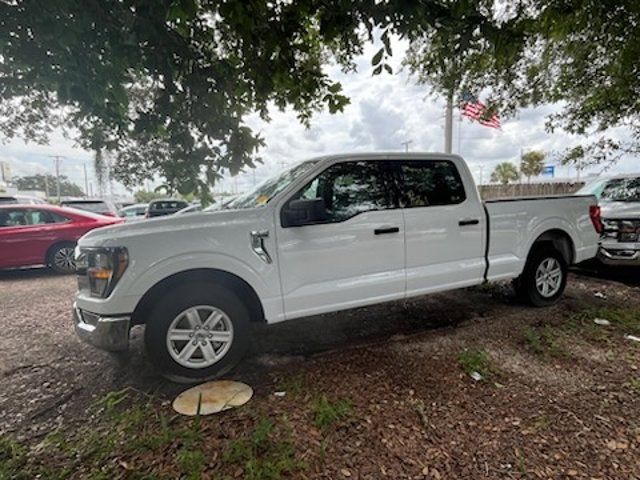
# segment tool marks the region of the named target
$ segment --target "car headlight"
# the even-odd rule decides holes
[[[81,290],[88,289],[92,296],[103,298],[107,298],[113,290],[127,268],[129,259],[127,249],[123,247],[97,247],[95,248],[77,248],[75,253],[76,255],[76,267],[78,275],[78,285]]]

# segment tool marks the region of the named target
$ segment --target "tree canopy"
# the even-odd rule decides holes
[[[502,162],[496,166],[494,170],[491,175],[491,181],[497,183],[504,185],[508,184],[519,179],[519,175],[517,167],[513,163],[509,162]]]
[[[601,141],[572,155],[637,150],[640,139],[637,59],[640,52],[640,4],[632,0],[612,1],[521,0],[512,2],[479,1],[403,0],[297,0],[293,2],[228,0],[17,0],[0,3],[0,131],[5,136],[45,142],[53,128],[62,128],[82,146],[96,152],[96,162],[112,158],[114,177],[130,187],[159,173],[172,190],[204,196],[222,172],[235,173],[260,161],[258,151],[264,140],[246,124],[247,116],[255,112],[268,121],[269,110],[291,108],[306,125],[317,110],[341,111],[348,102],[340,84],[329,78],[325,66],[335,63],[348,72],[365,44],[379,38],[383,45],[372,58],[372,73],[392,72],[386,60],[393,54],[390,38],[395,35],[408,40],[410,47],[406,63],[419,79],[448,94],[490,92],[490,108],[506,113],[522,106],[564,101],[561,115],[550,118],[550,126],[582,134],[622,125],[629,126],[634,135],[623,144],[603,137]]]
[[[460,20],[431,29],[411,44],[406,60],[407,67],[423,81],[432,85],[443,94],[458,96],[463,92],[478,94],[484,91],[488,97],[488,115],[497,110],[507,115],[522,107],[558,102],[560,111],[546,119],[549,131],[559,128],[577,135],[596,135],[597,141],[564,152],[563,158],[569,162],[585,161],[591,163],[616,160],[624,153],[637,154],[640,150],[640,75],[638,71],[638,59],[640,55],[640,3],[636,0],[600,0],[596,1],[562,0],[522,0],[510,2],[480,1],[470,8],[466,2],[451,2],[460,10]],[[627,126],[631,136],[620,141],[608,135],[608,128]],[[467,29],[466,15],[479,16],[476,28]]]
[[[36,175],[17,177],[14,180],[15,186],[20,190],[35,190],[44,192],[48,192],[49,196],[54,196],[57,192],[57,181],[55,175],[50,175],[36,174]],[[69,196],[76,197],[85,196],[85,192],[76,184],[72,182],[64,175],[60,175],[60,192],[61,196]]]
[[[540,175],[544,169],[544,165],[545,153],[541,151],[532,150],[524,153],[521,155],[520,166],[520,170],[522,174],[526,176],[528,181],[530,181],[531,176],[535,177]]]

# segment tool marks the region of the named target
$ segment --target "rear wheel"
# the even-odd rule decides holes
[[[145,342],[148,356],[163,375],[173,381],[184,382],[192,382],[222,376],[232,368],[242,359],[249,345],[249,312],[236,293],[222,285],[210,283],[201,283],[181,286],[161,299],[152,310],[146,323]]]
[[[568,269],[567,264],[561,253],[551,247],[537,247],[530,255],[521,276],[515,282],[516,291],[519,297],[530,304],[539,307],[551,305],[557,302],[563,294],[566,286]]]
[[[76,268],[74,254],[75,244],[69,242],[65,242],[53,246],[50,250],[47,257],[47,262],[51,269],[58,273],[66,274],[75,272]]]

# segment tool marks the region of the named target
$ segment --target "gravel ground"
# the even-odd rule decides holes
[[[563,302],[549,309],[529,309],[516,304],[507,286],[482,287],[271,326],[256,326],[251,355],[232,375],[252,385],[257,393],[248,407],[207,419],[202,429],[208,435],[205,450],[215,460],[231,439],[243,437],[261,415],[276,421],[285,418],[295,426],[290,429],[296,453],[305,463],[293,477],[312,478],[612,478],[627,479],[640,478],[640,345],[624,338],[626,324],[595,328],[589,316],[571,330],[566,323],[589,308],[603,312],[636,311],[640,308],[640,289],[607,280],[573,276]],[[23,271],[0,275],[0,326],[0,433],[32,446],[57,429],[76,432],[91,417],[97,399],[128,386],[158,398],[160,411],[183,388],[160,379],[143,355],[140,329],[134,332],[131,352],[118,358],[82,344],[73,334],[69,307],[75,287],[75,278],[53,276],[44,271]],[[309,407],[318,395],[348,399],[352,407],[349,418],[327,433],[310,420]],[[118,465],[162,472],[172,478],[181,476],[170,446],[161,451],[116,455]],[[466,351],[480,351],[487,357],[483,381],[474,381],[465,373],[461,354]],[[216,473],[202,478],[243,477],[243,467],[228,467],[213,460],[207,467]],[[290,390],[286,397],[273,397],[274,390]],[[81,469],[70,477],[87,478]]]

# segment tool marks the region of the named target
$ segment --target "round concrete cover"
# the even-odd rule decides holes
[[[253,389],[244,383],[232,381],[223,380],[221,381],[214,381],[205,383],[189,389],[180,394],[173,402],[173,407],[175,411],[183,415],[194,416],[197,414],[199,400],[200,402],[200,415],[208,415],[243,405],[249,401],[253,394]]]

